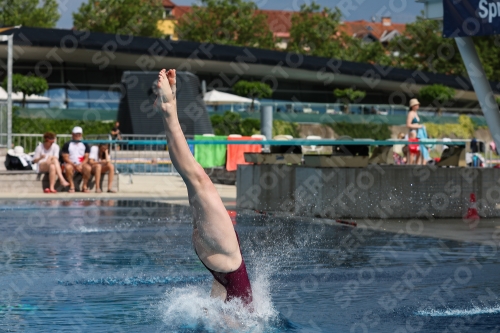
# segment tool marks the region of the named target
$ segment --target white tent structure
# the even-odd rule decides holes
[[[33,102],[46,103],[50,101],[50,98],[44,96],[36,95],[30,95],[26,97],[26,102]],[[23,97],[23,93],[12,93],[12,100],[15,102],[22,102]],[[0,101],[7,101],[7,93],[1,86],[0,89]]]
[[[226,105],[231,104],[231,112],[233,109],[233,104],[243,104],[247,103],[248,104],[252,103],[252,99],[243,97],[236,95],[218,91],[214,89],[209,92],[205,94],[203,99],[206,105]],[[254,103],[260,103],[259,101],[255,100]]]

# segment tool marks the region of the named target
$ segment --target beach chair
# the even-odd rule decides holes
[[[302,148],[302,154],[319,154],[323,152],[324,151],[324,147],[322,146],[310,145],[312,146],[305,145],[300,147]],[[307,135],[306,140],[320,140],[323,139],[319,136],[308,136]]]

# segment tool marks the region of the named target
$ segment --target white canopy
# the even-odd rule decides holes
[[[26,97],[26,102],[49,102],[50,98],[44,96],[36,95],[30,95]],[[12,100],[16,102],[21,102],[23,98],[23,93],[14,93],[13,91],[12,96]],[[6,90],[3,89],[3,87],[0,87],[0,101],[7,101],[8,94],[7,94]]]
[[[228,104],[247,103],[251,103],[253,99],[243,97],[236,95],[218,91],[215,89],[207,93],[206,93],[203,99],[207,105],[219,105]],[[253,103],[259,103],[256,99]]]

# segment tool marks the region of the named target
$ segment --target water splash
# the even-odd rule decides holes
[[[469,309],[447,309],[441,310],[433,309],[429,309],[417,311],[417,315],[424,316],[438,317],[459,316],[468,316],[484,314],[495,314],[500,313],[500,305],[490,307],[483,307],[475,306]]]
[[[168,291],[158,307],[158,311],[167,331],[172,332],[234,332],[273,333],[282,331],[285,327],[291,327],[291,324],[276,311],[269,299],[261,299],[260,296],[266,294],[259,292],[259,283],[254,283],[252,287],[254,291],[254,310],[250,311],[238,298],[227,302],[209,297],[208,289],[200,286],[191,286],[180,288],[174,288]]]
[[[204,276],[202,277],[195,277],[176,276],[172,277],[134,277],[118,278],[114,277],[92,278],[82,279],[74,281],[58,281],[59,284],[67,286],[78,285],[90,285],[121,286],[155,285],[174,284],[181,284],[198,283],[207,281],[209,277]]]
[[[248,237],[242,237],[243,241],[242,247],[251,283],[253,296],[253,311],[249,311],[237,298],[227,302],[210,298],[211,281],[202,285],[168,289],[164,298],[155,309],[165,326],[165,330],[171,332],[235,332],[272,333],[293,331],[297,326],[289,321],[281,315],[272,302],[271,291],[275,292],[286,284],[286,277],[289,273],[289,258],[300,249],[302,244],[313,242],[309,239],[300,240],[299,246],[297,242],[285,241],[276,241],[277,225],[273,224],[271,233],[263,231],[258,235],[254,234]],[[277,272],[284,280],[276,279]]]

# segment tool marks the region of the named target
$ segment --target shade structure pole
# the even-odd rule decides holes
[[[12,149],[12,82],[13,60],[13,34],[8,36],[8,53],[7,76],[7,149]]]
[[[493,92],[485,74],[483,67],[476,51],[472,37],[456,37],[455,40],[469,76],[471,82],[477,97],[485,118],[491,134],[498,150],[500,148],[500,112]]]
[[[261,134],[265,136],[267,141],[272,139],[273,112],[273,107],[271,106],[265,106],[261,108]]]

